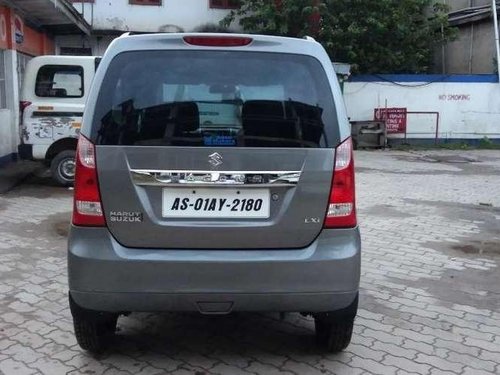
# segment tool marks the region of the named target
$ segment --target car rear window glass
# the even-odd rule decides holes
[[[211,147],[216,146],[239,147],[307,147],[312,148],[331,147],[338,142],[338,126],[332,93],[327,76],[319,61],[311,56],[276,53],[201,51],[142,51],[122,53],[114,58],[108,68],[100,89],[94,114],[92,137],[95,143],[103,145],[170,146]]]
[[[83,84],[83,69],[81,66],[65,65],[45,65],[38,70],[35,88],[35,94],[39,97],[77,98],[83,97],[84,93]]]

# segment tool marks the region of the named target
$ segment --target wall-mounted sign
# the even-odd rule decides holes
[[[24,41],[24,24],[22,20],[19,16],[15,15],[14,18],[14,30],[15,40],[17,44],[22,44]]]
[[[374,120],[379,121],[386,121],[386,129],[388,134],[397,134],[406,133],[407,121],[407,108],[374,108]]]

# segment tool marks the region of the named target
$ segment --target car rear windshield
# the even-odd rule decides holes
[[[333,97],[327,76],[319,61],[309,56],[277,53],[201,51],[143,51],[122,53],[114,58],[108,68],[100,90],[94,115],[92,137],[96,144],[107,145],[221,147],[299,147],[316,148],[331,147],[338,143],[339,133]]]

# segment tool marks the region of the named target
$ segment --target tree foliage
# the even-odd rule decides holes
[[[426,72],[431,68],[432,53],[435,46],[453,37],[456,31],[448,26],[447,17],[447,7],[433,0],[241,0],[241,8],[233,11],[220,23],[227,28],[236,21],[247,32],[299,37],[311,35],[321,42],[333,60],[353,64],[355,71],[365,73],[413,73]],[[319,24],[315,24],[314,20],[319,18],[321,16]]]

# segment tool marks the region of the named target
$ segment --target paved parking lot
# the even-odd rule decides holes
[[[363,238],[362,292],[352,345],[341,355],[324,354],[315,347],[312,321],[297,314],[287,314],[282,321],[277,314],[236,314],[224,317],[208,317],[195,314],[133,314],[118,321],[119,331],[111,350],[96,359],[81,351],[75,342],[67,300],[65,243],[71,206],[71,191],[51,186],[47,179],[34,177],[0,198],[0,373],[11,374],[197,374],[296,374],[500,374],[500,201],[500,151],[388,151],[384,152],[358,152],[356,156],[359,211]]]

